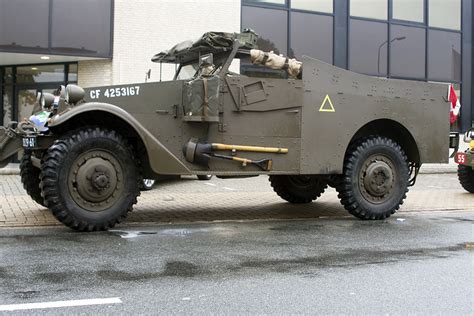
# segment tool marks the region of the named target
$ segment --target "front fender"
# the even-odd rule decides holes
[[[106,103],[91,102],[77,106],[54,116],[50,120],[48,126],[52,129],[80,117],[80,116],[89,112],[105,112],[113,115],[132,127],[139,136],[146,148],[150,164],[150,166],[155,173],[162,174],[189,174],[190,170],[172,153],[157,139],[147,130],[136,119],[123,109],[114,105]]]

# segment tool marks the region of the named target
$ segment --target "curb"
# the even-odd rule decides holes
[[[457,165],[453,163],[454,164],[449,163],[451,164],[424,164],[420,169],[419,174],[438,174],[453,173],[457,173]]]
[[[19,163],[10,163],[5,167],[0,169],[0,175],[19,175],[20,173],[20,167]]]

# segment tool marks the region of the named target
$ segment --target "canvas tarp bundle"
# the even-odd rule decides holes
[[[184,121],[190,121],[219,122],[219,112],[218,108],[219,102],[219,77],[215,76],[211,76],[209,77],[199,77],[186,83],[185,82],[184,97]]]
[[[223,51],[232,47],[235,37],[234,33],[216,32],[207,32],[198,39],[194,41],[189,40],[177,44],[170,49],[156,54],[152,59],[153,62],[182,62],[187,60],[187,59],[196,57],[192,52],[197,49],[204,47],[210,53]]]

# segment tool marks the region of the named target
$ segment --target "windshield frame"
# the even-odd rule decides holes
[[[198,63],[199,62],[196,61],[192,62],[184,64],[179,64],[179,65],[175,73],[173,80],[189,80],[193,78],[199,70]],[[179,78],[179,76],[181,73],[183,68],[184,68],[191,65],[194,69],[195,70],[194,73],[191,77],[185,78]],[[193,66],[194,65],[196,66]]]

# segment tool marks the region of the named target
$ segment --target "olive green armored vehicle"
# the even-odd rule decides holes
[[[176,64],[176,73],[172,81],[116,85],[85,89],[72,85],[59,89],[55,95],[44,94],[40,98],[46,120],[41,124],[28,120],[0,128],[0,161],[6,164],[8,158],[22,149],[21,175],[24,186],[33,199],[48,208],[60,222],[78,231],[107,230],[123,220],[136,202],[141,181],[164,175],[214,175],[220,178],[249,177],[269,174],[270,184],[279,196],[290,203],[309,203],[316,200],[329,185],[337,189],[341,203],[354,216],[366,220],[385,219],[395,212],[403,202],[410,186],[414,184],[421,163],[440,163],[448,161],[450,104],[446,99],[446,86],[441,84],[376,78],[347,71],[306,56],[300,61],[257,50],[256,35],[251,31],[235,34],[230,33],[208,32],[197,40],[184,42],[152,57],[154,62]],[[242,65],[254,64],[251,77],[228,70],[235,59]]]
[[[470,129],[465,133],[464,138],[464,142],[469,143],[468,148],[464,151],[459,151],[454,154],[454,161],[458,164],[458,168],[457,172],[459,181],[462,187],[467,191],[474,194],[474,129]]]

